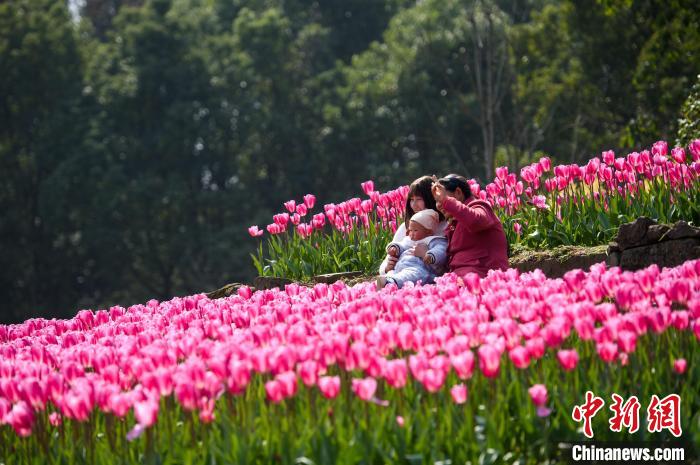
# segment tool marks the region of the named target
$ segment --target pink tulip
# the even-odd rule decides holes
[[[403,428],[405,424],[405,421],[403,417],[401,416],[397,416],[396,419],[397,425],[401,428]]]
[[[439,391],[442,387],[446,379],[446,372],[443,370],[430,368],[423,371],[419,379],[422,383],[428,392],[433,393]]]
[[[281,390],[284,397],[291,397],[295,395],[297,390],[297,381],[296,374],[292,371],[288,371],[283,373],[278,374],[275,379],[279,381]]]
[[[373,378],[370,377],[362,379],[352,379],[352,390],[359,398],[363,400],[368,401],[373,397],[377,387],[377,381]]]
[[[450,357],[450,362],[455,371],[460,379],[464,379],[465,380],[471,378],[473,371],[475,363],[474,354],[469,350],[465,351],[465,352],[451,356]]]
[[[308,211],[307,206],[304,204],[300,204],[296,206],[296,213],[301,217],[303,217],[307,215]]]
[[[667,155],[668,151],[668,144],[664,141],[659,141],[655,143],[654,142],[652,149],[652,154],[655,155],[663,156]]]
[[[528,392],[534,405],[537,406],[544,406],[547,402],[548,393],[545,385],[541,384],[536,384],[528,389]]]
[[[684,374],[687,368],[687,362],[685,359],[681,358],[676,360],[675,359],[673,366],[674,371],[679,374]]]
[[[312,194],[307,194],[303,196],[304,202],[304,204],[308,210],[312,210],[315,205],[316,197]]]
[[[61,415],[57,412],[52,412],[49,416],[49,422],[52,426],[57,427],[61,425],[62,423],[62,419]]]
[[[237,293],[240,297],[246,300],[250,299],[252,296],[252,291],[250,287],[245,285],[240,287],[239,286]]]
[[[693,161],[697,162],[700,161],[700,139],[695,139],[690,143],[688,148],[692,155],[693,159]]]
[[[676,162],[681,164],[686,162],[685,161],[686,155],[685,156],[685,151],[684,149],[680,147],[675,147],[677,148],[672,149],[672,157]]]
[[[273,403],[277,403],[281,402],[284,397],[284,389],[281,382],[276,379],[269,381],[265,383],[265,389],[267,396]]]
[[[614,360],[617,355],[618,349],[617,344],[610,342],[605,342],[597,344],[597,351],[599,355],[602,360],[609,363]]]
[[[605,164],[610,166],[614,164],[615,156],[614,152],[611,150],[602,153],[602,159]]]
[[[267,225],[266,228],[269,233],[273,235],[279,234],[283,232],[283,230],[281,226],[277,224],[273,223]]]
[[[633,331],[622,330],[618,335],[618,344],[621,350],[626,353],[630,353],[635,352],[637,335]]]
[[[298,368],[299,374],[304,384],[309,387],[315,385],[318,379],[319,366],[317,362],[313,360],[307,360],[299,365]]]
[[[479,362],[479,368],[486,377],[494,377],[498,375],[500,366],[500,353],[493,346],[487,345],[483,345],[478,348]]]
[[[517,346],[509,352],[509,356],[516,368],[520,369],[524,369],[528,367],[530,363],[530,358],[529,353],[526,347],[521,346]]]
[[[318,385],[319,389],[324,397],[328,399],[333,399],[339,394],[340,390],[340,378],[337,376],[324,376],[319,378]]]
[[[262,235],[263,233],[263,231],[259,229],[260,228],[256,225],[249,227],[248,230],[249,234],[253,237],[258,237]]]
[[[539,359],[544,355],[546,348],[544,339],[540,337],[536,337],[526,341],[525,346],[527,349],[531,359]]]
[[[406,385],[408,370],[405,359],[390,360],[386,363],[384,375],[388,384],[395,388],[401,388]]]
[[[459,384],[452,387],[450,391],[451,396],[453,400],[456,404],[462,404],[466,402],[467,398],[467,387],[463,384]]]
[[[30,406],[25,401],[21,401],[16,403],[10,412],[6,416],[5,420],[15,431],[20,437],[27,437],[31,435],[33,426],[35,419],[34,413]]]
[[[23,390],[26,398],[25,400],[36,410],[44,410],[44,407],[48,399],[48,394],[45,388],[45,384],[36,378],[30,378],[23,383]]]
[[[547,209],[546,197],[543,195],[537,195],[532,198],[532,201],[533,205],[539,209],[543,209],[543,210]]]
[[[559,350],[557,354],[558,360],[562,367],[566,371],[571,371],[577,366],[579,359],[578,352],[574,349],[569,350]]]
[[[374,182],[371,180],[369,180],[360,184],[364,193],[369,196],[373,191],[374,193]]]
[[[290,200],[284,203],[285,208],[289,211],[290,214],[295,213],[296,206],[296,202],[294,200]]]
[[[145,427],[153,426],[157,418],[159,409],[158,400],[156,399],[147,399],[147,400],[134,404],[134,414],[138,423]]]
[[[11,411],[12,407],[12,403],[8,400],[1,396],[0,397],[0,425],[3,424],[3,420],[7,414]]]
[[[515,233],[519,236],[520,236],[522,231],[522,227],[520,223],[516,222],[513,225],[513,229]]]
[[[692,329],[697,339],[700,341],[700,319],[696,319],[692,325]]]

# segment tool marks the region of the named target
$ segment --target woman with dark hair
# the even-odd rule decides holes
[[[405,214],[405,220],[398,226],[391,243],[400,243],[406,236],[410,218],[415,214],[426,209],[430,209],[438,211],[440,223],[436,229],[435,235],[443,235],[447,224],[443,215],[437,208],[435,200],[431,191],[432,185],[434,181],[434,177],[426,176],[422,176],[411,183],[406,201]],[[399,258],[387,254],[379,269],[380,275],[384,275],[389,271],[393,270]],[[419,254],[427,251],[421,247],[418,251]]]
[[[480,277],[484,277],[490,269],[508,269],[507,240],[502,225],[488,202],[473,198],[468,182],[462,175],[450,174],[440,179],[434,179],[432,186],[432,194],[439,210],[443,212],[449,221],[446,233],[448,241],[447,253],[449,270],[462,277],[469,272],[477,273]]]

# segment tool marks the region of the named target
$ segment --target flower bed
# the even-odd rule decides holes
[[[700,206],[696,200],[700,195],[700,140],[696,140],[688,146],[689,155],[679,146],[670,151],[665,141],[657,142],[651,149],[616,157],[612,151],[607,151],[580,166],[575,164],[552,166],[549,157],[522,168],[519,176],[502,166],[496,170],[497,177],[483,188],[472,178],[470,185],[473,195],[489,201],[502,222],[510,243],[537,250],[562,245],[605,245],[615,234],[620,225],[645,215],[667,224],[680,220],[700,222]],[[403,215],[408,187],[404,186],[385,193],[376,191],[372,181],[362,184],[366,199],[354,198],[338,204],[327,204],[306,223],[305,218],[311,214],[317,199],[309,193],[299,205],[293,199],[285,203],[287,211],[276,215],[266,229],[269,233],[266,250],[261,242],[253,260],[259,275],[283,277],[300,280],[319,274],[354,270],[374,274],[385,254],[384,250]],[[250,226],[249,233],[258,238],[265,233],[257,226]]]
[[[700,379],[700,261],[689,261],[679,267],[661,270],[654,266],[632,273],[595,264],[589,272],[574,270],[561,279],[548,279],[540,272],[491,272],[485,280],[469,274],[463,283],[450,273],[433,285],[377,290],[370,283],[348,287],[341,282],[252,292],[244,286],[233,296],[213,301],[201,295],[99,311],[81,310],[71,321],[32,319],[20,325],[0,326],[0,454],[9,463],[31,463],[38,451],[58,461],[192,463],[280,462],[285,463],[420,463],[451,459],[455,464],[471,460],[539,463],[545,458],[558,456],[558,442],[583,439],[579,424],[572,419],[573,407],[583,403],[586,390],[604,398],[637,396],[645,404],[654,395],[680,394],[683,404],[679,413],[685,441],[698,444],[700,432],[695,426],[700,411],[697,384]],[[670,431],[650,432],[644,426],[635,434],[610,431],[605,411],[592,420],[596,439],[657,440],[672,437]]]

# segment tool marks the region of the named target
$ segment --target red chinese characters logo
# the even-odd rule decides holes
[[[679,395],[675,394],[671,394],[660,400],[657,395],[652,395],[651,402],[647,409],[648,421],[648,430],[650,433],[657,432],[667,429],[676,437],[680,437],[682,433],[680,418],[680,409],[681,399]]]
[[[605,403],[603,399],[594,395],[591,391],[586,391],[586,402],[582,405],[575,406],[572,413],[572,418],[577,422],[584,421],[584,426],[583,430],[585,435],[589,438],[593,438],[592,419],[596,414],[603,407]]]
[[[680,411],[681,397],[676,394],[671,394],[661,399],[656,395],[652,395],[647,411],[647,430],[651,433],[661,432],[666,429],[676,437],[680,437],[682,433]],[[640,426],[639,413],[642,405],[635,395],[626,400],[614,392],[611,397],[613,402],[609,409],[614,413],[609,422],[610,430],[614,432],[621,432],[624,426],[632,434],[638,431]],[[587,391],[584,403],[573,408],[572,419],[578,423],[583,422],[583,432],[586,437],[593,438],[592,419],[605,406],[605,401],[601,398],[594,395],[591,391]]]
[[[623,403],[624,399],[617,394],[612,393],[613,403],[610,407],[614,414],[613,418],[609,419],[610,430],[616,432],[620,432],[623,426],[629,429],[629,433],[635,433],[639,428],[639,412],[641,405],[637,397],[633,396]]]

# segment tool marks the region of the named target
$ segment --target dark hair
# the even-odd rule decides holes
[[[455,174],[448,174],[448,175],[438,180],[439,183],[444,186],[447,191],[451,192],[455,192],[457,188],[460,188],[464,196],[464,200],[469,199],[472,195],[471,189],[467,180],[465,177]]]
[[[437,205],[432,193],[433,178],[430,176],[422,176],[411,183],[407,197],[405,211],[405,225],[407,229],[410,218],[415,214],[411,206],[411,198],[414,196],[420,196],[424,201],[426,209],[432,209],[438,213],[440,222],[444,221],[444,215],[437,209]]]

